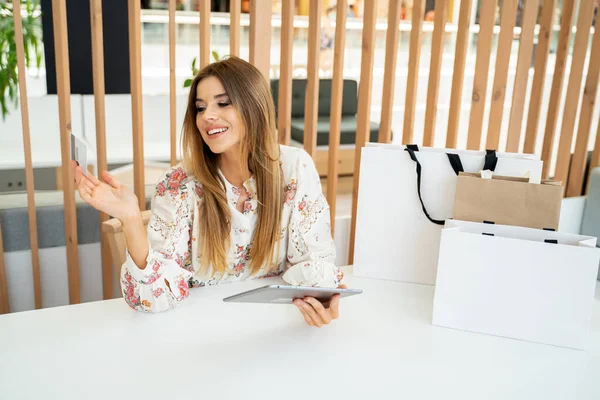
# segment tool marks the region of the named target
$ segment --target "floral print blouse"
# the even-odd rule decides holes
[[[176,307],[188,297],[190,288],[244,280],[250,277],[249,253],[257,220],[256,182],[252,177],[243,184],[248,194],[241,213],[236,206],[242,190],[232,185],[223,177],[231,214],[230,248],[228,254],[228,267],[224,274],[214,274],[211,267],[205,274],[200,267],[199,230],[199,207],[203,198],[202,184],[178,165],[172,168],[158,184],[152,202],[152,215],[147,228],[149,251],[146,268],[142,270],[137,267],[128,253],[126,261],[121,270],[121,285],[124,298],[131,307],[139,311],[150,312],[160,312]],[[286,185],[281,227],[281,242],[278,253],[274,258],[278,266],[278,271],[269,273],[265,265],[253,278],[257,278],[282,274],[283,280],[292,285],[336,287],[342,278],[342,272],[334,265],[335,249],[330,229],[330,218],[329,207],[321,189],[320,180],[313,161],[304,150],[281,145],[280,160]]]

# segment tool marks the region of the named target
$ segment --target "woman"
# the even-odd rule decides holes
[[[234,57],[206,66],[192,82],[183,129],[183,163],[172,168],[158,184],[152,202],[152,215],[146,231],[141,218],[137,196],[105,171],[101,174],[104,182],[90,175],[83,175],[81,168],[76,166],[77,185],[81,198],[97,209],[118,218],[122,223],[128,249],[127,260],[121,271],[122,292],[127,303],[136,310],[150,312],[164,311],[180,304],[189,295],[189,288],[280,274],[291,285],[336,287],[343,276],[334,264],[335,250],[330,231],[329,207],[322,193],[318,174],[311,158],[302,150],[277,144],[274,107],[269,87],[262,75],[253,65]],[[299,299],[294,301],[309,325],[321,326],[338,317],[339,296],[335,296],[327,307],[313,298]]]

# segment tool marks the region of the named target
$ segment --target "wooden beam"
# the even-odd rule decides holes
[[[499,150],[500,132],[502,124],[510,58],[516,20],[517,6],[518,0],[504,0],[501,12],[501,30],[499,35],[494,78],[486,142],[486,149]]]
[[[168,26],[169,34],[169,57],[170,107],[170,165],[173,166],[177,164],[177,151],[176,132],[177,128],[176,117],[176,38],[176,23],[175,19],[176,11],[176,1],[169,1],[169,7],[168,11],[169,17],[169,22]]]
[[[540,30],[538,36],[538,43],[535,51],[534,72],[528,113],[523,152],[527,154],[535,154],[539,127],[539,119],[542,101],[550,43],[552,39],[552,34],[554,15],[556,0],[544,0],[540,20]]]
[[[567,197],[578,196],[582,195],[583,187],[583,182],[587,159],[590,133],[598,89],[598,81],[600,77],[600,24],[597,29],[595,29],[589,61],[586,80],[584,88],[578,126],[575,151],[571,163],[566,193]]]
[[[91,26],[93,79],[94,91],[97,157],[98,169],[97,173],[107,170],[106,133],[105,92],[104,67],[103,36],[102,0],[91,0],[90,9]],[[103,299],[112,299],[113,290],[112,268],[108,238],[101,231],[100,235],[101,243],[101,252],[103,295]],[[99,213],[100,227],[104,221],[108,220],[109,216],[104,213]]]
[[[578,15],[577,28],[573,48],[569,80],[563,113],[562,124],[560,132],[556,168],[554,179],[563,182],[566,188],[569,171],[569,166],[571,162],[571,153],[575,122],[581,96],[581,87],[583,72],[589,40],[595,0],[581,0]]]
[[[292,93],[292,77],[293,67],[292,63],[293,45],[294,0],[282,0],[282,15],[281,38],[280,73],[278,91],[278,127],[279,143],[289,146],[291,138],[291,115]]]
[[[361,151],[365,144],[370,133],[370,114],[372,89],[373,67],[375,44],[375,34],[376,20],[377,0],[373,0],[364,4],[364,19],[362,44],[361,72],[358,97],[358,106],[357,125],[355,155],[354,184],[352,200],[352,213],[351,228],[349,248],[349,265],[353,262],[356,227],[357,206],[360,172]]]
[[[141,55],[140,1],[134,0],[128,0],[129,26],[130,81],[131,89],[132,113],[133,143],[134,185],[135,193],[137,197],[140,210],[144,211],[146,206],[145,195],[143,132],[142,105]]]
[[[32,165],[31,144],[28,104],[27,95],[27,76],[25,62],[25,55],[21,14],[18,11],[13,13],[14,22],[16,51],[19,82],[19,92],[25,160],[26,185],[27,195],[29,232],[35,302],[35,309],[42,309],[41,281],[40,273],[39,250],[37,228],[37,221],[35,201],[35,192],[33,169]],[[20,4],[19,0],[13,0],[13,10],[20,10]]]
[[[526,91],[528,84],[529,73],[533,48],[534,30],[538,14],[539,0],[528,0],[525,4],[522,22],[523,20],[516,71],[513,93],[507,140],[507,152],[519,152],[524,111],[525,105]]]
[[[487,89],[491,48],[492,47],[493,31],[495,23],[496,8],[497,0],[490,0],[481,2],[480,15],[480,30],[478,34],[477,45],[477,52],[472,97],[472,103],[470,115],[470,121],[468,130],[467,149],[472,150],[479,150],[481,146],[481,141]]]
[[[378,141],[384,143],[390,143],[392,139],[392,133],[391,131],[393,116],[394,93],[396,72],[396,64],[399,40],[400,35],[399,30],[399,26],[402,6],[400,0],[391,0],[389,5],[388,16],[388,23],[386,37],[386,47],[382,97],[382,107],[381,118]]]
[[[560,30],[556,53],[556,58],[550,95],[545,128],[541,158],[543,162],[543,166],[542,175],[545,180],[549,177],[551,161],[558,111],[562,96],[562,90],[570,41],[575,4],[575,0],[564,0],[562,12]]]
[[[439,83],[441,68],[446,20],[447,14],[447,1],[437,1],[435,4],[434,30],[432,34],[432,45],[430,65],[430,71],[428,83],[427,102],[424,126],[423,146],[430,147],[434,146],[436,120],[438,104],[439,87]]]
[[[458,132],[462,107],[462,100],[464,77],[465,66],[468,42],[470,31],[470,20],[473,0],[462,0],[460,6],[454,63],[452,87],[450,103],[447,134],[446,141],[446,148],[456,148],[457,144]]]
[[[210,12],[211,0],[199,0],[199,14],[200,19],[199,23],[199,27],[200,39],[199,37],[200,47],[199,51],[200,55],[199,62],[200,69],[201,69],[210,64],[210,57],[211,53],[210,44]]]
[[[590,170],[589,168],[590,173],[588,176],[588,181],[586,187],[586,193],[589,189],[589,181],[591,177],[591,171],[595,168],[600,167],[600,121],[599,119],[596,136],[594,148],[591,161],[590,164]]]
[[[271,32],[271,25],[272,7],[271,2],[258,0],[251,0],[250,23],[250,30],[249,57],[250,63],[259,69],[268,82],[270,79],[270,54]]]
[[[327,198],[330,208],[331,235],[335,234],[335,223],[337,196],[339,166],[338,162],[339,156],[339,149],[341,130],[341,121],[343,90],[343,70],[344,64],[346,23],[347,19],[347,0],[338,0],[336,11],[336,24],[333,68],[332,85],[331,104],[330,109],[331,115],[330,124],[329,147],[327,181]]]
[[[69,61],[66,4],[66,0],[52,0],[52,8],[55,54],[57,78],[56,76],[57,87],[61,144],[62,172],[64,203],[64,219],[68,277],[69,297],[70,304],[80,303],[78,248],[78,241],[76,219],[76,208],[74,188],[74,178],[70,163],[70,142],[71,124],[70,87]]]
[[[230,5],[230,56],[239,56],[240,52],[240,24],[241,4],[241,0],[231,0]]]
[[[321,0],[311,0],[309,10],[308,47],[307,82],[305,101],[304,142],[304,148],[314,160],[316,156],[317,133],[319,90],[319,60],[321,33],[321,21],[322,5]]]
[[[421,40],[425,0],[414,0],[413,5],[412,26],[411,31],[409,55],[409,60],[405,106],[402,143],[407,144],[413,142],[414,130],[414,124],[416,105],[419,66],[420,62]]]

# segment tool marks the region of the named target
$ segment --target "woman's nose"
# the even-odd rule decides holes
[[[211,107],[208,107],[203,114],[203,119],[207,121],[212,121],[217,119],[217,113],[215,109]]]

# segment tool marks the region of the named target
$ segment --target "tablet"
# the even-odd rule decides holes
[[[71,132],[71,138],[70,142],[71,146],[71,160],[77,161],[84,175],[87,175],[87,146],[85,142],[76,136]]]
[[[266,303],[281,304],[292,304],[293,300],[299,298],[312,297],[322,302],[328,302],[334,294],[340,294],[341,297],[346,297],[362,293],[362,289],[351,289],[331,288],[311,287],[282,285],[270,285],[240,293],[223,299],[224,302]]]

